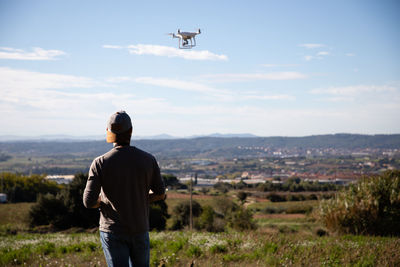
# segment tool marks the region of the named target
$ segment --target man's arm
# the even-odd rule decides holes
[[[101,186],[99,174],[99,168],[98,168],[96,160],[94,160],[90,168],[88,178],[84,192],[83,197],[83,203],[86,208],[96,208],[100,207],[100,201],[101,199],[100,194]]]
[[[161,176],[160,170],[156,160],[153,157],[153,173],[151,181],[150,188],[152,192],[149,195],[149,201],[150,203],[161,200],[165,200],[166,199],[166,195],[165,190],[166,192],[165,186],[163,180]]]

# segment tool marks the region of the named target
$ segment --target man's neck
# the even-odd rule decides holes
[[[128,146],[131,144],[129,143],[113,143],[113,147],[121,147]]]

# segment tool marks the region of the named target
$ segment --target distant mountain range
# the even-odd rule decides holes
[[[82,141],[93,140],[91,141],[100,140],[104,140],[106,135],[95,135],[83,136],[61,135],[52,135],[30,136],[6,135],[2,135],[0,138],[0,142],[17,141]],[[133,140],[159,140],[182,139],[188,139],[204,137],[215,137],[228,138],[237,137],[241,138],[248,137],[257,137],[256,135],[244,133],[245,134],[226,134],[214,133],[209,135],[197,135],[185,137],[178,137],[166,134],[155,135],[151,136],[133,136]]]
[[[364,150],[374,153],[374,150],[391,149],[395,149],[400,150],[400,134],[383,135],[332,134],[334,135],[321,135],[301,137],[241,137],[225,135],[190,138],[173,139],[163,135],[157,137],[162,139],[133,139],[131,143],[135,146],[151,153],[160,158],[189,158],[193,157],[204,158],[208,158],[221,157],[225,158],[238,157],[250,157],[271,155],[275,151],[280,151],[288,155],[306,155],[309,150],[325,151],[324,153],[335,153],[351,155],[352,153]],[[98,140],[67,140],[63,139],[43,140],[39,139],[28,141],[12,141],[0,142],[0,154],[8,155],[31,156],[65,156],[72,157],[76,156],[93,157],[103,154],[111,148],[112,144],[106,143],[104,136]]]

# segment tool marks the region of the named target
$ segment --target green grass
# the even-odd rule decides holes
[[[301,233],[283,234],[266,234],[261,231],[220,233],[186,232],[154,232],[150,233],[151,243],[151,262],[154,267],[163,262],[166,266],[187,266],[194,260],[198,266],[267,266],[280,266],[284,265],[305,266],[396,266],[400,264],[400,256],[398,249],[400,242],[399,238],[391,238],[356,236],[348,235],[344,236],[318,237],[314,235]],[[42,235],[25,233],[11,236],[3,237],[0,243],[0,266],[20,266],[24,265],[33,266],[47,265],[55,266],[57,262],[61,265],[84,266],[105,266],[104,258],[101,249],[98,234],[65,234],[59,233]]]
[[[194,260],[195,266],[348,266],[400,266],[400,239],[393,237],[379,237],[346,235],[340,236],[332,235],[325,235],[321,237],[315,232],[322,226],[317,222],[307,218],[264,218],[256,220],[259,226],[258,230],[247,232],[232,231],[221,233],[194,232],[184,231],[167,231],[150,233],[151,243],[151,266],[158,266],[161,262],[167,266],[189,266]],[[98,233],[82,233],[68,234],[64,232],[43,234],[33,233],[28,232],[28,225],[19,221],[25,218],[31,204],[27,203],[0,205],[0,266],[106,266],[100,242]],[[19,222],[21,227],[17,232],[6,231],[5,227],[9,227]],[[278,203],[269,203],[275,205]]]
[[[249,206],[247,207],[256,212],[260,212],[262,213],[268,208],[274,210],[279,211],[281,212],[274,212],[277,213],[296,213],[291,211],[299,210],[301,208],[309,208],[307,207],[313,208],[318,206],[319,202],[318,200],[307,200],[305,201],[297,201],[275,202],[271,202],[269,201],[252,203],[248,205]]]
[[[13,231],[20,230],[28,228],[28,215],[30,207],[35,203],[13,203],[11,204],[0,204],[0,234],[5,230],[9,231]]]

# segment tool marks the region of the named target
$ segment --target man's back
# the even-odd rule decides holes
[[[114,233],[129,234],[142,233],[148,231],[149,223],[148,218],[149,192],[150,188],[155,194],[163,194],[165,189],[160,176],[160,171],[155,158],[151,155],[135,147],[129,146],[119,146],[114,148],[105,154],[95,159],[90,167],[88,182],[85,189],[84,196],[84,202],[85,206],[89,207],[97,201],[98,192],[101,190],[101,200],[100,209],[101,213],[100,224],[100,231]]]

